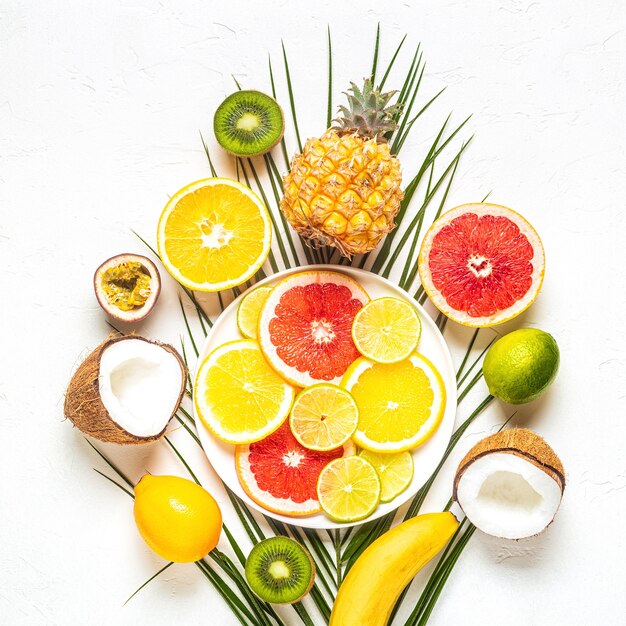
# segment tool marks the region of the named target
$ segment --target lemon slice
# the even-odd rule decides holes
[[[255,341],[249,340],[240,340],[223,344],[208,355],[198,370],[194,387],[194,402],[197,413],[204,424],[219,438],[229,443],[238,444],[255,442],[274,432],[287,419],[294,397],[294,389],[288,384],[269,366]]]
[[[245,282],[255,274],[268,256],[271,242],[271,223],[268,211],[259,198],[247,187],[233,180],[222,178],[210,178],[195,182],[185,187],[172,196],[160,216],[157,232],[157,242],[159,254],[164,265],[177,281],[192,290],[213,292],[226,289]]]
[[[353,321],[352,332],[353,340],[357,348],[362,355],[376,362],[385,363],[397,362],[407,358],[416,349],[421,333],[421,322],[413,306],[405,301],[391,297],[385,297],[370,301],[358,312]]]
[[[349,392],[335,385],[325,383],[321,383],[309,387],[300,392],[296,398],[291,411],[290,420],[291,431],[295,437],[304,447],[318,451],[327,451],[339,447],[348,441],[356,428],[358,420],[358,409],[354,400]]]
[[[247,292],[241,301],[237,313],[237,324],[241,334],[245,337],[253,339],[257,339],[258,322],[261,310],[271,291],[272,287],[261,286]]]
[[[435,431],[441,422],[445,408],[446,394],[442,378],[430,361],[420,354],[413,353],[407,360],[391,364],[379,364],[364,358],[357,359],[347,370],[341,385],[352,393],[359,410],[359,422],[352,439],[361,447],[370,451],[388,453],[405,451],[416,447],[426,441]]]
[[[381,485],[380,480],[373,465],[359,456],[350,456],[336,459],[328,464],[320,473],[317,484],[317,493],[320,504],[325,513],[334,520],[340,522],[354,522],[365,518],[373,512],[380,501]]]
[[[386,503],[392,500],[405,490],[411,482],[414,471],[414,465],[412,456],[410,452],[406,451],[394,454],[387,454],[377,453],[366,450],[362,450],[360,453],[361,458],[365,459],[373,465],[381,481],[381,502]]]

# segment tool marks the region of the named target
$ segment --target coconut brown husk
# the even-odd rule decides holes
[[[187,368],[182,358],[171,345],[149,340],[136,335],[112,336],[107,339],[91,352],[72,377],[67,390],[64,406],[64,414],[81,432],[101,441],[122,444],[139,444],[148,443],[159,439],[165,434],[167,423],[160,433],[145,437],[140,437],[127,432],[124,428],[114,421],[106,409],[100,397],[99,382],[100,361],[103,353],[112,344],[129,339],[141,340],[161,347],[176,357],[181,367],[181,386],[180,393],[171,417],[174,415],[184,396],[187,376]]]
[[[502,431],[481,440],[467,453],[460,463],[456,472],[453,485],[453,497],[458,503],[457,487],[461,477],[467,468],[478,459],[488,454],[496,452],[506,452],[516,455],[533,464],[553,478],[561,488],[562,493],[565,488],[565,474],[563,466],[558,456],[542,437],[530,430],[517,428]]]

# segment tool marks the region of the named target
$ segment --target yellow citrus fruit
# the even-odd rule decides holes
[[[420,354],[413,353],[409,358],[398,363],[380,364],[361,357],[349,367],[342,381],[342,386],[352,393],[359,410],[359,421],[352,439],[362,448],[376,452],[391,453],[412,449],[426,441],[435,431],[440,423],[444,413],[446,398],[445,388],[441,376],[430,361]]]
[[[355,316],[352,327],[352,337],[357,348],[362,355],[376,362],[383,363],[391,363],[400,361],[407,358],[416,349],[421,333],[421,322],[414,307],[406,301],[391,297],[385,297],[370,301]]]
[[[257,339],[258,322],[261,310],[271,291],[272,287],[261,286],[248,291],[242,299],[239,305],[237,313],[237,323],[239,330],[243,336],[252,339]]]
[[[287,383],[269,366],[257,343],[251,340],[240,340],[223,344],[210,353],[198,369],[194,389],[194,401],[196,410],[203,423],[219,438],[229,443],[238,444],[255,442],[274,432],[287,419],[294,397],[294,389]]]
[[[385,503],[391,501],[406,489],[411,482],[414,471],[413,457],[409,451],[392,454],[377,453],[366,450],[362,450],[359,455],[373,465],[381,481],[381,502]]]
[[[381,487],[380,480],[374,467],[367,461],[359,456],[350,456],[336,459],[328,464],[319,475],[317,486],[317,493],[320,504],[325,513],[335,521],[344,522],[353,522],[366,518],[375,510],[380,500]]]
[[[159,254],[164,265],[176,280],[190,289],[209,292],[223,290],[245,282],[255,274],[268,256],[271,243],[271,223],[268,211],[259,198],[247,187],[233,180],[222,178],[212,178],[201,180],[188,185],[172,196],[160,216],[157,232],[157,242]]]
[[[199,560],[215,548],[218,542],[222,526],[222,517],[220,509],[213,497],[203,488],[192,481],[175,476],[154,476],[146,473],[135,486],[134,517],[138,530],[147,545],[157,554],[165,559],[176,562],[191,562]]]
[[[293,435],[304,447],[318,451],[327,451],[339,447],[348,441],[356,428],[358,420],[358,409],[354,400],[349,392],[335,385],[325,383],[321,383],[306,388],[298,394],[291,411],[290,420],[290,425]]]

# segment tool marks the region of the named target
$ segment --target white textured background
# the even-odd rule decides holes
[[[153,241],[156,219],[169,194],[209,172],[197,131],[202,129],[214,148],[211,125],[213,108],[233,89],[232,74],[246,87],[268,89],[266,53],[271,52],[279,70],[279,38],[284,37],[290,56],[303,136],[322,132],[325,115],[325,28],[329,22],[335,39],[335,93],[367,74],[376,22],[382,22],[383,63],[404,31],[423,44],[428,61],[423,96],[449,87],[403,152],[406,172],[415,166],[437,124],[452,109],[455,122],[474,112],[466,133],[477,137],[463,160],[448,207],[486,195],[525,214],[542,235],[547,251],[547,278],[541,297],[522,322],[553,332],[562,349],[562,370],[548,397],[521,410],[515,420],[541,432],[563,458],[570,479],[562,508],[550,530],[535,540],[513,545],[476,534],[456,567],[433,616],[431,624],[618,625],[626,623],[625,565],[626,468],[625,235],[626,160],[625,145],[626,10],[621,0],[507,0],[415,2],[140,1],[0,1],[0,225],[2,336],[0,374],[0,409],[2,429],[0,535],[0,623],[5,624],[235,624],[234,619],[193,565],[175,565],[123,608],[124,599],[163,564],[143,545],[134,527],[130,500],[90,469],[105,467],[62,415],[63,390],[76,364],[108,332],[89,283],[96,265],[114,253],[144,250],[129,232],[131,226]],[[475,441],[501,423],[511,409],[494,404],[469,430],[427,504],[433,511],[447,500],[454,463]],[[184,472],[166,447],[152,446],[138,450],[106,449],[136,479],[144,470]],[[140,330],[176,344],[181,328],[173,282],[167,279],[158,309]],[[174,436],[210,487],[215,477],[179,432]],[[466,336],[450,324],[448,337],[455,348]],[[461,407],[464,415],[485,392],[483,387]],[[279,94],[286,104],[282,75]]]

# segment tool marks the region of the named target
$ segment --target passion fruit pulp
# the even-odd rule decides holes
[[[154,263],[149,259],[143,256],[132,254],[121,254],[106,260],[96,271],[94,277],[94,285],[96,296],[100,305],[107,314],[116,319],[126,322],[136,322],[144,318],[150,313],[156,302],[160,291],[160,275]]]

